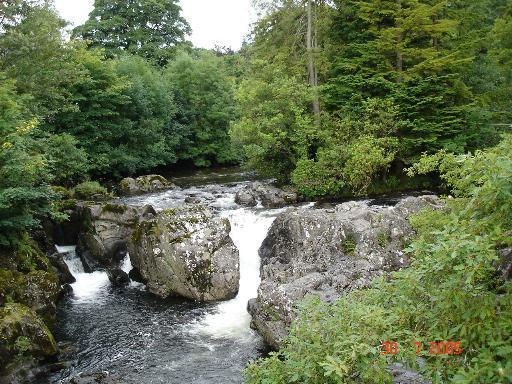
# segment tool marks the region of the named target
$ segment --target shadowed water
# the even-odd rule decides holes
[[[143,285],[134,283],[124,290],[112,290],[105,272],[86,274],[71,248],[64,248],[60,251],[71,251],[65,259],[78,281],[73,285],[74,295],[60,304],[56,336],[59,341],[69,342],[70,349],[67,353],[67,368],[42,379],[40,383],[61,383],[82,372],[89,373],[108,371],[123,383],[243,383],[243,370],[248,362],[261,356],[266,351],[266,347],[259,336],[249,328],[250,317],[246,310],[247,301],[256,295],[259,282],[259,261],[258,250],[275,217],[284,210],[249,209],[240,207],[234,203],[234,194],[247,183],[241,180],[249,175],[228,171],[224,185],[222,172],[218,172],[209,179],[202,174],[189,178],[181,177],[179,182],[183,189],[126,199],[124,203],[135,205],[151,204],[158,210],[183,205],[186,198],[194,198],[211,207],[219,215],[229,219],[232,227],[231,236],[240,252],[241,281],[239,295],[233,300],[221,303],[203,304],[182,300],[162,300],[145,292]],[[122,266],[127,272],[132,266],[128,258]]]

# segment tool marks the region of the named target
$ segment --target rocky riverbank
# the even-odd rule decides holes
[[[248,309],[252,316],[252,327],[262,335],[267,343],[275,349],[279,349],[281,342],[288,332],[289,327],[295,316],[295,305],[307,295],[315,295],[326,301],[331,302],[353,289],[368,287],[375,278],[408,266],[409,260],[403,250],[410,241],[414,232],[408,221],[409,217],[427,206],[439,210],[443,205],[435,196],[406,197],[393,206],[375,206],[366,201],[344,203],[327,209],[312,209],[308,210],[290,209],[276,219],[260,249],[261,263],[261,282],[258,292],[258,297],[249,302]]]

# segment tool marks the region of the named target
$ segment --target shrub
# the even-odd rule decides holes
[[[73,196],[78,199],[92,199],[98,197],[108,197],[109,195],[107,189],[101,186],[98,182],[94,181],[88,181],[80,184],[76,186],[73,190]]]
[[[444,177],[464,197],[448,200],[447,212],[424,211],[411,221],[419,234],[407,250],[413,260],[410,268],[394,273],[390,278],[376,281],[371,289],[355,291],[331,305],[314,298],[307,299],[302,305],[283,349],[267,358],[251,364],[246,371],[247,383],[391,383],[391,375],[386,369],[396,361],[419,371],[436,383],[448,382],[465,383],[512,383],[512,284],[499,278],[496,271],[497,249],[512,245],[508,232],[512,226],[512,136],[507,136],[497,148],[469,156],[449,156],[446,163],[434,158]],[[429,354],[428,344],[432,341],[461,341],[462,355],[440,356]],[[399,353],[392,357],[381,355],[381,344],[385,341],[400,342]],[[419,365],[415,344],[417,340],[424,346],[418,355],[424,359],[425,364]],[[437,167],[428,167],[429,172]]]

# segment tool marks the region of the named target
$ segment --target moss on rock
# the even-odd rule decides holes
[[[32,357],[41,358],[46,358],[56,355],[58,350],[57,345],[53,336],[47,326],[37,314],[32,309],[20,304],[10,303],[0,309],[0,371],[5,371],[22,358]]]

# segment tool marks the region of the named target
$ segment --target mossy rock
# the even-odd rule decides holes
[[[161,191],[172,188],[175,186],[164,177],[160,175],[145,175],[135,178],[126,178],[120,181],[119,185],[119,189],[122,195],[130,196]]]
[[[57,345],[52,334],[42,319],[37,315],[35,311],[21,304],[11,303],[0,309],[0,371],[9,369],[15,362],[27,357],[46,358],[56,355],[58,351]]]
[[[33,271],[26,274],[16,271],[0,269],[0,305],[5,305],[13,303],[20,303],[34,310],[51,326],[55,319],[56,309],[55,304],[58,299],[61,290],[58,277],[54,272],[40,271]]]
[[[129,208],[125,205],[119,204],[115,204],[107,203],[102,206],[102,212],[106,212],[110,213],[121,214],[121,215],[125,213],[128,209]]]

